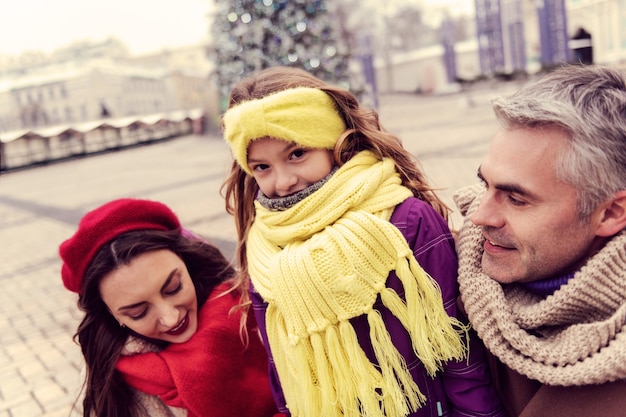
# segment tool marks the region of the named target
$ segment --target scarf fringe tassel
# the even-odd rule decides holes
[[[466,357],[469,348],[467,344],[469,325],[465,325],[457,319],[449,316],[439,305],[442,299],[441,293],[438,285],[422,268],[414,257],[401,257],[396,267],[396,274],[403,284],[406,302],[402,300],[393,290],[387,288],[381,292],[382,301],[399,319],[411,335],[414,352],[424,365],[429,375],[434,376],[441,368],[444,363],[451,360],[460,360]]]
[[[342,321],[326,327],[322,332],[310,333],[310,344],[299,342],[289,348],[295,354],[280,358],[275,358],[277,367],[287,367],[292,375],[299,375],[292,385],[282,383],[286,398],[295,399],[288,405],[293,416],[398,417],[402,417],[417,410],[425,403],[426,399],[413,379],[402,356],[393,345],[390,335],[379,311],[371,309],[367,314],[371,339],[378,365],[372,364],[361,348],[354,329],[349,321]],[[467,331],[466,326],[444,313],[433,317],[429,313],[438,309],[429,307],[429,303],[440,303],[441,297],[437,286],[426,280],[432,280],[412,257],[399,260],[396,273],[404,285],[406,302],[392,289],[384,288],[380,294],[384,305],[398,317],[411,336],[414,351],[431,376],[435,375],[446,361],[463,359],[468,351],[459,334]],[[310,394],[306,400],[301,396],[302,391]]]

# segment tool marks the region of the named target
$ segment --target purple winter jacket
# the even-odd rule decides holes
[[[472,330],[470,333],[469,359],[447,363],[442,372],[438,373],[434,379],[430,377],[414,353],[407,332],[395,317],[388,311],[379,298],[374,307],[381,313],[396,347],[403,355],[416,383],[427,398],[426,404],[408,416],[413,417],[447,416],[454,417],[501,417],[506,416],[498,396],[492,385],[483,345]],[[440,285],[446,312],[467,324],[467,320],[457,308],[456,300],[459,294],[457,280],[457,258],[455,250],[454,239],[444,218],[428,204],[417,198],[409,198],[397,206],[390,220],[401,232],[412,249],[418,262]],[[282,391],[267,338],[265,316],[267,305],[256,291],[251,289],[251,298],[255,316],[269,356],[270,380],[274,397],[280,411],[290,415]],[[366,317],[360,316],[351,320],[364,351],[374,364],[375,358],[369,338],[369,330]],[[388,277],[387,286],[393,288],[402,296],[404,289],[393,271]]]

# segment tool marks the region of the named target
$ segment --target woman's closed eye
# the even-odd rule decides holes
[[[130,319],[135,321],[140,320],[146,316],[148,311],[148,308],[146,307],[139,311],[139,310],[136,312],[128,312],[127,315]]]
[[[167,288],[164,290],[164,294],[167,295],[174,295],[181,291],[183,287],[182,282],[178,282],[173,288]]]
[[[149,307],[136,308],[138,309],[135,311],[130,311],[126,313],[130,319],[135,321],[140,320],[146,316],[148,312]],[[182,282],[178,282],[175,284],[169,286],[172,288],[165,288],[162,293],[166,296],[170,296],[175,295],[180,292],[183,288]]]

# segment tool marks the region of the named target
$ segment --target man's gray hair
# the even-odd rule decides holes
[[[575,186],[578,190],[578,212],[582,220],[587,220],[596,207],[616,192],[626,189],[626,82],[623,74],[616,68],[594,65],[587,66],[569,65],[555,70],[508,97],[499,98],[492,101],[494,111],[499,122],[504,129],[528,128],[535,129],[550,127],[560,128],[568,136],[570,145],[557,162],[557,175],[559,179]]]

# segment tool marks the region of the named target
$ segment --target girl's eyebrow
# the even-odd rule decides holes
[[[294,148],[295,147],[299,147],[301,146],[294,142],[287,142],[281,150],[281,152],[287,152]],[[262,162],[262,159],[257,159],[248,157],[247,160],[249,164],[251,163],[255,163]]]
[[[171,271],[161,288],[161,293],[165,290],[172,280],[174,276],[177,271],[177,269],[173,269],[175,270]],[[132,309],[141,306],[147,302],[143,301],[141,302],[129,305],[119,307],[117,310],[119,312],[123,312],[121,311]]]

